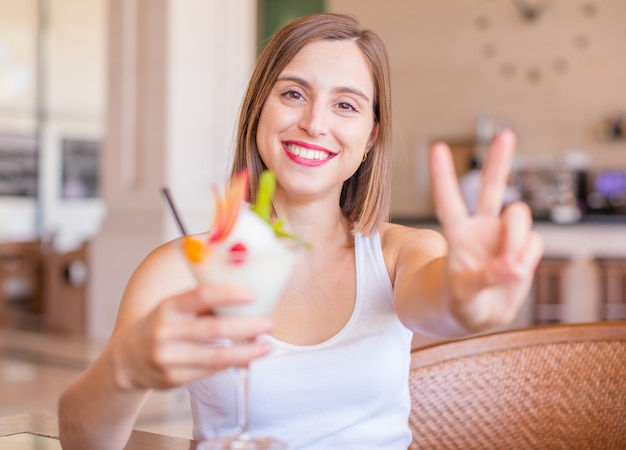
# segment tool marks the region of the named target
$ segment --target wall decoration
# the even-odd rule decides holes
[[[538,84],[549,74],[565,75],[569,70],[570,65],[568,61],[569,48],[581,51],[588,49],[593,43],[586,24],[598,15],[598,2],[591,1],[557,0],[501,0],[497,2],[491,0],[473,19],[473,29],[485,37],[480,53],[485,59],[496,61],[501,75],[505,79],[525,78],[530,84]],[[535,60],[520,56],[538,45],[554,46],[556,50],[550,61]],[[555,36],[553,29],[570,29],[567,36]],[[561,42],[569,42],[565,47]]]
[[[36,197],[38,184],[38,166],[37,141],[34,136],[22,135],[8,135],[0,135],[0,196]]]
[[[96,198],[99,194],[99,164],[100,142],[96,140],[64,138],[61,145],[62,157],[61,196],[64,199],[77,199]]]

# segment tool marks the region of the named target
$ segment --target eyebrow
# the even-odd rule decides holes
[[[359,89],[354,88],[346,86],[333,89],[334,92],[341,93],[350,93],[359,96],[369,103],[370,99],[364,92]],[[276,81],[291,81],[300,84],[305,87],[310,88],[311,84],[306,80],[296,76],[286,75],[278,77]]]

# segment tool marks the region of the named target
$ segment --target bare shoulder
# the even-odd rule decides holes
[[[118,324],[131,322],[144,315],[158,305],[164,299],[195,287],[196,283],[187,265],[177,241],[171,241],[156,248],[147,255],[132,274],[125,289],[118,316]]]
[[[444,255],[447,250],[447,244],[443,236],[435,230],[424,228],[417,228],[391,223],[385,223],[381,228],[380,232],[382,249],[386,264],[392,280],[395,279],[395,274],[399,265],[408,260],[418,264],[424,264],[434,258]]]
[[[437,250],[441,250],[442,246],[446,246],[445,240],[441,234],[435,230],[424,228],[418,228],[410,227],[398,224],[389,223],[385,223],[381,229],[381,242],[383,247],[383,251],[399,251],[408,247],[414,249],[422,248],[425,252],[430,249]]]

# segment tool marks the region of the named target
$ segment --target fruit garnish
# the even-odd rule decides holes
[[[233,176],[224,192],[216,187],[212,188],[215,202],[215,213],[213,223],[213,227],[208,239],[209,243],[219,242],[225,239],[231,232],[237,221],[241,207],[247,198],[249,178],[248,173],[245,169]],[[284,221],[280,219],[272,219],[273,208],[272,201],[276,186],[276,177],[270,170],[264,170],[259,177],[259,186],[256,203],[249,209],[270,226],[277,237],[292,239],[302,244],[307,245],[296,236],[284,230]]]
[[[272,199],[275,191],[276,183],[275,175],[270,170],[264,170],[259,179],[259,187],[256,204],[250,208],[263,220],[271,226],[276,236],[283,238],[288,238],[303,243],[298,237],[284,230],[284,221],[280,218],[272,220]]]
[[[248,189],[248,174],[246,169],[232,176],[226,191],[222,194],[217,187],[213,187],[213,192],[216,209],[213,224],[213,228],[209,238],[209,242],[217,242],[226,238],[230,233],[236,222],[242,203],[246,201]]]
[[[239,242],[232,246],[229,250],[230,255],[229,256],[229,262],[235,264],[241,264],[245,262],[248,250],[244,244]]]
[[[191,237],[185,236],[182,241],[183,249],[189,261],[196,263],[201,263],[205,257],[210,251],[209,247],[207,247],[200,241]]]

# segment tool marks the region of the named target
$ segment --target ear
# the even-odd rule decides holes
[[[375,123],[368,140],[366,146],[366,152],[369,152],[372,148],[377,140],[379,128],[379,123]]]

